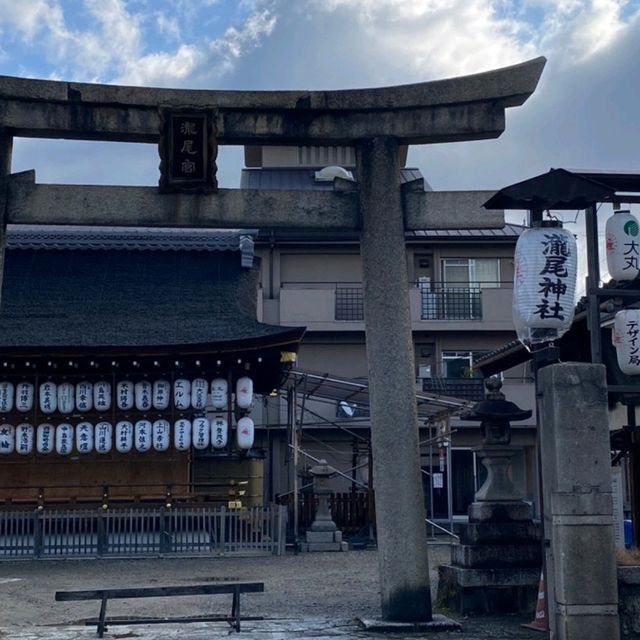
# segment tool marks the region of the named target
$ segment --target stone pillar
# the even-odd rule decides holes
[[[415,392],[415,368],[409,306],[407,261],[400,190],[400,165],[397,140],[385,137],[361,141],[356,147],[360,215],[362,221],[361,250],[363,266],[364,304],[370,398],[372,451],[374,470],[378,554],[383,619],[395,621],[428,621],[432,619],[423,489],[420,471],[419,446]]]
[[[552,640],[615,640],[619,639],[618,601],[613,527],[607,394],[604,364],[563,363],[546,366],[538,372],[539,417],[541,448],[547,570],[549,624]]]

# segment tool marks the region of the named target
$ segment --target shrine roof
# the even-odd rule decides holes
[[[46,250],[29,248],[7,250],[0,320],[0,348],[64,347],[103,348],[232,344],[300,340],[305,329],[279,327],[258,322],[256,318],[257,270],[243,268],[236,254],[224,251],[125,251],[110,249]]]

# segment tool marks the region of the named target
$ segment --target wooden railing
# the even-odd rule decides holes
[[[333,493],[330,499],[330,508],[333,520],[336,524],[338,529],[347,537],[364,537],[375,536],[375,507],[372,493],[360,492]],[[316,497],[310,493],[300,493],[298,504],[298,527],[297,536],[303,536],[306,530],[310,528],[314,518],[318,502]],[[289,512],[288,519],[290,533],[293,533],[292,529],[294,520],[293,513],[294,500],[292,495],[288,494],[277,499],[278,503],[287,506]]]

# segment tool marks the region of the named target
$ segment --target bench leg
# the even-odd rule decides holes
[[[232,610],[232,617],[236,622],[232,625],[238,633],[240,630],[240,594],[237,589],[233,591]]]
[[[102,638],[105,630],[106,630],[106,626],[105,622],[107,603],[107,596],[103,596],[101,601],[101,605],[97,629],[98,638]]]

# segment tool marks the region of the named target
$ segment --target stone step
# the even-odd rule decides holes
[[[542,548],[540,543],[526,543],[528,544],[492,545],[456,545],[451,548],[452,565],[467,568],[490,568],[517,567],[540,567],[542,562]]]
[[[481,523],[470,523],[462,527],[460,535],[460,540],[462,544],[495,544],[506,543],[515,544],[540,542],[542,537],[542,529],[540,525],[532,522],[512,522],[504,523],[485,522]]]

